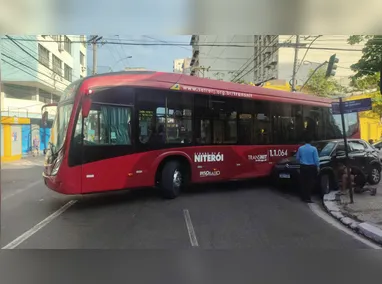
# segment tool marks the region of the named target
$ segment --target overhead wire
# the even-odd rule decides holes
[[[248,59],[239,69],[240,71],[241,67],[242,69],[239,73],[239,71],[238,72],[231,81],[236,82],[234,81],[240,80],[243,76],[238,79],[237,78],[247,69],[249,65],[259,57],[268,46],[266,46],[258,53],[257,57],[255,54]],[[274,37],[271,43],[272,43],[279,37]],[[251,68],[251,71],[255,69],[255,67],[254,66],[252,70]],[[249,73],[248,71],[244,76]],[[242,67],[244,66],[245,64],[245,67],[243,68]],[[255,45],[254,46],[255,48]],[[273,45],[272,46],[273,48]]]

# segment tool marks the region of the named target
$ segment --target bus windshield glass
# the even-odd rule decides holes
[[[51,152],[56,153],[60,150],[64,143],[68,126],[69,124],[70,118],[73,108],[75,95],[81,81],[76,81],[69,85],[64,91],[61,97],[60,103],[59,103],[56,116],[52,128],[52,133],[50,143]]]
[[[62,105],[58,107],[57,113],[52,129],[51,144],[52,148],[52,152],[55,153],[59,150],[60,150],[64,143],[66,134],[70,119],[70,117],[73,107],[73,103],[67,103],[69,104]]]

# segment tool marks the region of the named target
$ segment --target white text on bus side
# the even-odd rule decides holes
[[[198,153],[194,155],[194,162],[220,162],[224,161],[224,155],[219,153]]]
[[[276,150],[269,150],[269,156],[272,157],[284,157],[288,155],[288,150],[285,150],[280,149]]]

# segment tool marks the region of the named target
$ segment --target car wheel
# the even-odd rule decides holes
[[[326,194],[330,193],[333,183],[332,178],[330,174],[324,173],[326,174],[322,174],[320,178],[320,192],[322,196]]]
[[[179,194],[181,190],[182,185],[184,184],[184,180],[185,176],[184,171],[181,166],[181,164],[177,161],[170,161],[165,164],[165,165],[162,171],[162,174],[160,186],[162,193],[163,197],[168,199],[172,199],[176,198]]]
[[[380,182],[381,178],[381,172],[378,166],[374,165],[373,165],[370,171],[368,180],[369,184],[374,185],[378,184]]]

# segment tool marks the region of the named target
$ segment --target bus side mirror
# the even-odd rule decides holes
[[[83,96],[82,107],[82,117],[84,118],[88,117],[88,116],[90,112],[92,101],[90,97],[89,96],[85,96],[84,98]]]

